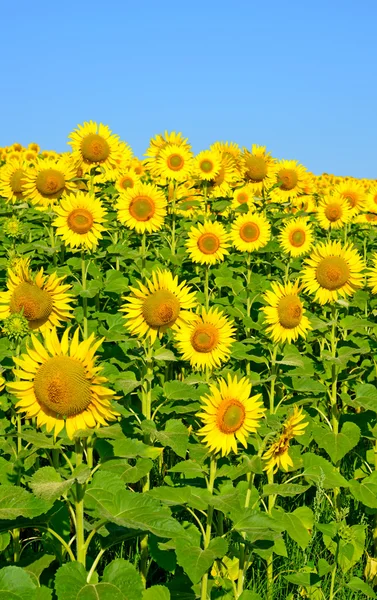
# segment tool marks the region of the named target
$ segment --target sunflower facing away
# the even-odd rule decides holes
[[[221,378],[217,384],[211,384],[209,394],[201,398],[203,404],[202,411],[197,414],[204,424],[202,428],[198,431],[198,435],[203,436],[203,441],[213,453],[221,452],[222,456],[229,454],[232,450],[237,454],[237,440],[246,448],[248,434],[256,432],[260,424],[260,420],[264,415],[265,410],[261,401],[261,393],[250,397],[251,385],[245,377],[238,380],[237,375],[233,378],[228,374],[227,381]]]
[[[135,187],[121,193],[118,199],[116,207],[118,212],[118,220],[130,229],[135,229],[137,233],[142,233],[146,232],[150,233],[161,229],[166,215],[166,208],[167,202],[164,193],[156,186],[152,184],[138,183]]]
[[[94,166],[102,166],[106,168],[117,168],[122,161],[122,146],[120,145],[119,136],[112,134],[111,130],[107,126],[90,121],[78,126],[78,129],[74,130],[69,137],[72,141],[68,142],[72,147],[72,160],[80,164],[84,173],[89,172]]]
[[[298,409],[296,405],[294,407],[293,414],[287,419],[283,425],[282,431],[277,441],[271,444],[270,448],[265,452],[262,458],[268,462],[264,468],[264,471],[276,473],[279,468],[281,468],[287,472],[289,467],[293,467],[293,462],[289,454],[290,441],[295,437],[298,437],[305,434],[305,429],[309,423],[307,422],[301,422],[306,418],[302,413],[302,408]]]
[[[186,244],[190,258],[194,263],[206,264],[211,265],[224,260],[225,255],[229,254],[227,249],[229,246],[229,235],[221,223],[208,221],[203,224],[200,224],[196,227],[192,227],[189,232]]]
[[[75,182],[71,181],[75,178],[77,174],[76,169],[72,163],[63,158],[57,160],[53,159],[45,159],[39,158],[34,167],[30,169],[26,172],[26,179],[23,188],[25,196],[38,208],[44,208],[53,205],[65,193],[73,192],[77,189]]]
[[[312,253],[310,258],[307,259],[301,277],[306,291],[315,294],[315,300],[322,304],[335,301],[340,297],[345,297],[351,295],[362,286],[364,277],[362,272],[365,268],[365,263],[350,243],[342,247],[341,242],[332,242],[319,244]]]
[[[58,217],[53,221],[53,225],[57,228],[57,234],[62,237],[66,245],[72,248],[81,247],[91,250],[95,248],[102,237],[102,232],[106,230],[103,225],[104,219],[107,214],[102,205],[100,200],[93,195],[83,192],[78,192],[76,195],[72,194],[67,196],[62,199],[58,207],[53,210]]]
[[[72,296],[67,293],[71,286],[62,283],[65,277],[59,277],[54,273],[48,276],[43,274],[43,268],[34,276],[30,270],[28,259],[20,259],[17,267],[8,269],[8,278],[7,283],[8,291],[0,293],[0,319],[6,319],[10,314],[21,313],[28,321],[31,330],[40,329],[42,332],[69,320],[71,316],[71,309],[70,303]]]
[[[264,298],[268,306],[261,308],[265,314],[265,319],[268,324],[266,331],[270,334],[274,342],[291,342],[297,340],[299,335],[305,338],[307,333],[311,328],[308,318],[303,314],[306,312],[298,295],[300,287],[297,281],[294,283],[289,282],[285,285],[275,282],[271,283],[272,289],[265,293]]]
[[[131,333],[140,337],[147,336],[152,343],[169,328],[174,330],[192,321],[198,317],[189,310],[197,306],[195,291],[191,293],[191,288],[185,285],[185,280],[178,285],[178,277],[174,277],[169,271],[159,271],[152,272],[152,279],[147,281],[145,285],[139,282],[139,289],[130,287],[132,295],[126,298],[127,303],[122,306],[120,310],[125,313],[125,325]]]
[[[69,342],[69,327],[59,341],[55,329],[45,332],[43,345],[33,334],[31,338],[32,344],[20,358],[13,358],[19,369],[14,369],[14,374],[20,380],[8,384],[8,390],[18,398],[16,408],[28,418],[36,417],[38,427],[45,425],[48,432],[54,431],[56,436],[65,426],[68,437],[72,439],[76,430],[93,428],[100,424],[107,425],[107,421],[115,420],[118,414],[112,407],[110,402],[115,393],[104,386],[108,379],[100,375],[102,368],[95,366],[95,354],[103,340],[96,340],[93,334],[87,339],[80,343],[78,328]]]
[[[25,199],[24,185],[26,181],[26,175],[28,168],[23,159],[14,159],[7,162],[4,166],[0,168],[0,195],[4,198],[7,203],[15,203],[24,199]]]
[[[340,196],[328,196],[320,202],[317,212],[317,219],[320,225],[325,229],[337,229],[342,227],[350,221],[352,213],[348,202]]]
[[[280,243],[284,251],[294,257],[300,256],[307,253],[311,249],[313,242],[313,232],[311,227],[305,218],[298,218],[289,221],[282,229],[279,236]]]
[[[223,312],[216,308],[210,308],[207,312],[203,307],[201,316],[197,315],[197,319],[188,325],[184,325],[175,335],[178,350],[182,353],[183,360],[188,360],[192,366],[200,369],[220,367],[221,363],[228,360],[231,352],[231,347],[234,341],[235,329]]]
[[[231,238],[234,246],[241,252],[252,252],[258,250],[266,245],[270,238],[270,226],[264,215],[252,212],[238,216],[232,225]]]

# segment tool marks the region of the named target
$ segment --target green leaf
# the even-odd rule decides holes
[[[315,395],[325,393],[326,389],[325,385],[318,381],[310,377],[292,377],[292,386],[295,391],[300,392],[311,393]]]
[[[338,534],[340,538],[338,542],[323,534],[323,538],[325,545],[333,555],[337,555],[337,560],[339,565],[344,573],[350,570],[361,558],[364,552],[365,540],[365,525],[358,525],[348,526],[345,524],[341,524],[338,528]]]
[[[7,532],[3,532],[5,533],[0,533],[0,552],[3,552],[8,546],[10,542],[10,534]]]
[[[285,346],[284,350],[284,354],[282,359],[275,362],[278,364],[299,367],[304,367],[304,362],[300,352],[294,345],[289,344]]]
[[[158,448],[150,446],[145,444],[139,440],[134,439],[122,438],[123,439],[118,439],[111,442],[114,450],[114,455],[118,457],[129,458],[134,458],[138,457],[155,459],[159,457],[163,451],[163,448]]]
[[[116,270],[107,271],[107,275],[105,283],[104,291],[107,292],[119,294],[123,294],[129,290],[129,286],[128,279],[123,276],[122,273]]]
[[[303,456],[303,460],[304,470],[302,474],[307,480],[312,481],[318,485],[320,485],[325,489],[333,489],[337,487],[347,487],[350,485],[347,481],[337,470],[334,466],[325,459],[312,453],[305,453]]]
[[[34,473],[29,483],[30,486],[33,492],[37,497],[48,501],[53,502],[63,494],[71,487],[75,480],[76,479],[63,480],[58,472],[52,467],[43,467]]]
[[[185,458],[187,451],[189,436],[188,430],[182,422],[181,420],[169,420],[166,424],[164,431],[156,431],[155,436],[157,439],[164,447],[167,446],[173,449],[178,456]]]
[[[48,511],[51,507],[52,503],[36,497],[32,494],[19,486],[1,485],[0,488],[0,519],[14,519],[20,516],[31,518],[38,516]]]
[[[193,460],[189,459],[189,460],[179,462],[170,469],[169,468],[169,472],[178,473],[184,473],[185,476],[190,478],[203,477],[208,470],[203,467]]]
[[[324,449],[330,457],[334,464],[338,463],[348,452],[358,444],[360,437],[360,429],[354,422],[345,422],[340,433],[335,433],[323,427],[315,427],[313,430],[313,435],[315,440],[319,447]]]
[[[239,596],[239,600],[263,600],[261,596],[257,593],[253,591],[247,590],[246,590],[242,592],[243,593]]]
[[[263,496],[275,495],[279,495],[285,497],[294,496],[306,492],[312,485],[287,484],[267,484],[263,486]]]
[[[40,577],[43,571],[49,567],[51,563],[55,560],[55,555],[44,554],[37,558],[32,558],[32,562],[26,564],[22,561],[22,566],[23,570],[27,572],[38,587],[40,584]]]
[[[372,588],[366,583],[359,578],[357,577],[352,577],[348,583],[347,582],[346,586],[353,591],[357,592],[361,592],[369,598],[376,598],[376,595]]]
[[[209,570],[213,563],[217,558],[221,558],[226,554],[228,546],[226,540],[223,538],[214,538],[211,541],[207,549],[205,550],[197,546],[192,545],[190,540],[184,539],[177,540],[176,546],[177,562],[184,570],[194,584],[198,583],[204,574]]]
[[[360,384],[356,389],[356,396],[354,401],[349,404],[353,406],[361,407],[367,410],[371,410],[377,413],[377,389],[374,385],[370,384]]]
[[[350,490],[354,498],[370,508],[377,508],[377,482],[369,480],[372,478],[368,477],[359,483],[355,480],[350,480],[349,485]]]
[[[125,489],[123,483],[116,480],[111,473],[98,472],[87,489],[85,498],[88,510],[92,510],[97,517],[106,519],[122,527],[144,531],[149,531],[160,537],[169,537],[184,536],[184,531],[180,524],[172,517],[168,508],[161,505],[159,501],[147,495],[129,491]]]
[[[169,381],[164,384],[163,389],[164,396],[168,399],[173,400],[180,400],[193,399],[193,390],[192,386],[183,382],[179,381]]]
[[[281,521],[285,529],[290,537],[304,550],[308,545],[310,541],[311,537],[309,532],[302,522],[298,515],[291,513],[286,513],[282,514],[281,511],[275,511],[276,517],[280,516]]]
[[[328,563],[325,559],[321,558],[318,561],[318,573],[321,578],[333,570],[333,566]]]
[[[173,352],[171,350],[164,348],[160,348],[154,353],[153,358],[158,361],[176,361],[177,359]]]
[[[164,586],[159,585],[155,585],[148,589],[143,591],[143,600],[170,600],[170,591]]]
[[[296,573],[289,575],[283,577],[291,583],[305,587],[315,586],[320,583],[321,579],[316,573],[310,572],[296,572]]]
[[[36,596],[36,587],[31,578],[22,568],[14,566],[8,566],[0,570],[0,600],[35,600]]]
[[[102,471],[109,471],[115,474],[119,478],[126,483],[135,483],[137,482],[150,472],[153,466],[153,460],[140,458],[136,460],[135,466],[130,465],[127,459],[120,459],[108,460],[103,463],[101,467]]]

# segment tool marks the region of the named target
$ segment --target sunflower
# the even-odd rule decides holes
[[[372,268],[368,270],[368,286],[371,287],[372,294],[376,294],[377,292],[377,253],[375,253],[372,257],[373,264]]]
[[[319,204],[317,212],[317,219],[320,225],[325,229],[338,229],[350,221],[352,213],[348,202],[340,196],[327,196]]]
[[[285,202],[298,196],[305,193],[305,189],[308,183],[309,175],[305,167],[296,161],[290,160],[283,160],[276,163],[275,170],[277,187],[275,187],[269,192],[273,201],[281,202]]]
[[[158,134],[150,140],[150,145],[145,154],[145,156],[153,159],[157,158],[160,153],[167,145],[172,144],[184,148],[189,151],[191,150],[191,146],[188,142],[188,138],[183,137],[182,133],[178,132],[178,133],[173,132],[169,133],[165,131],[164,135]]]
[[[253,185],[247,184],[233,190],[233,198],[231,208],[236,209],[242,206],[248,206],[250,210],[254,208],[254,199],[255,193],[254,195]]]
[[[125,151],[125,147],[120,144],[119,136],[113,134],[108,126],[91,121],[85,122],[72,132],[69,137],[72,141],[68,142],[72,147],[73,160],[77,160],[82,166],[85,173],[89,171],[96,166],[102,166],[112,168],[117,168],[118,164],[122,162],[122,155]]]
[[[167,144],[159,153],[155,161],[151,165],[151,171],[153,176],[163,179],[172,180],[180,182],[187,180],[191,175],[193,155],[191,151],[184,146],[180,146],[175,144]]]
[[[210,151],[220,152],[222,159],[228,160],[233,166],[233,168],[237,173],[237,178],[243,179],[244,175],[242,160],[242,154],[239,145],[233,142],[216,142],[210,146]]]
[[[313,232],[311,227],[305,218],[295,218],[297,219],[290,220],[282,229],[279,236],[280,243],[284,251],[294,257],[296,257],[306,253],[311,249],[313,242]]]
[[[22,156],[20,157],[9,161],[8,160],[4,166],[0,168],[0,195],[4,198],[7,203],[15,203],[24,199],[25,197],[24,185],[26,181],[26,175],[29,169]]]
[[[274,181],[273,177],[275,173],[275,159],[271,157],[270,153],[266,152],[266,147],[253,144],[251,153],[244,147],[242,157],[242,163],[245,181],[252,187],[255,194],[257,195],[261,193],[263,189],[269,188],[273,185]]]
[[[133,335],[149,337],[153,344],[158,334],[159,338],[169,328],[174,330],[196,319],[196,315],[189,311],[197,305],[195,292],[191,292],[191,288],[185,285],[185,280],[178,285],[178,277],[174,277],[170,272],[157,270],[152,273],[152,280],[148,280],[145,285],[140,282],[138,284],[140,289],[130,287],[132,295],[126,298],[127,304],[122,305],[120,310],[125,313],[125,325]]]
[[[262,457],[267,463],[264,469],[266,471],[276,473],[279,468],[283,468],[287,472],[289,467],[293,467],[293,462],[289,454],[289,448],[291,439],[299,436],[304,435],[308,422],[302,423],[305,418],[301,407],[299,410],[295,404],[292,415],[284,422],[281,434],[276,442],[272,443],[270,447]]]
[[[369,212],[376,213],[377,213],[377,184],[373,184],[373,185],[369,187],[366,197],[366,208]]]
[[[7,292],[0,292],[0,319],[6,319],[10,314],[21,313],[28,321],[30,329],[35,330],[39,328],[42,332],[53,327],[58,326],[67,321],[71,318],[71,309],[70,303],[72,296],[66,293],[72,286],[63,283],[65,277],[59,277],[54,273],[48,276],[43,274],[43,267],[36,275],[31,272],[29,259],[20,258],[16,266],[8,269]]]
[[[213,150],[206,150],[201,152],[194,158],[193,167],[193,173],[196,178],[200,180],[207,181],[213,180],[219,173],[221,168],[221,164],[222,158],[220,153]]]
[[[37,143],[33,142],[28,145],[28,150],[29,150],[36,153],[37,154],[39,154],[40,151],[40,147]]]
[[[298,295],[300,289],[298,281],[294,283],[288,282],[285,286],[277,282],[272,282],[272,289],[265,293],[264,298],[268,306],[261,308],[265,314],[265,318],[268,324],[267,333],[270,334],[274,342],[289,342],[296,341],[299,335],[305,338],[307,333],[311,328],[308,318],[303,314],[306,312]]]
[[[156,186],[152,184],[138,183],[135,187],[121,193],[117,201],[116,209],[117,208],[119,221],[129,228],[134,229],[139,233],[158,231],[162,227],[166,213],[166,208],[167,202],[164,193]]]
[[[76,176],[76,171],[73,165],[63,158],[57,160],[38,158],[33,169],[29,169],[26,173],[26,179],[23,186],[24,194],[36,207],[42,209],[54,204],[64,193],[68,193],[76,190],[76,184],[72,181]]]
[[[209,394],[201,398],[203,404],[201,412],[197,415],[205,425],[198,431],[198,435],[203,436],[203,441],[213,453],[221,452],[223,457],[233,450],[237,454],[237,440],[246,448],[248,434],[256,432],[260,425],[259,421],[264,415],[265,410],[261,401],[261,393],[250,397],[251,385],[245,377],[239,380],[235,375],[234,379],[228,374],[227,381],[221,378],[217,384],[211,384]]]
[[[346,181],[336,186],[334,192],[334,198],[341,198],[347,201],[350,209],[350,216],[352,217],[357,214],[361,212],[364,208],[367,197],[364,187],[358,182],[354,180]]]
[[[232,225],[231,238],[234,246],[241,252],[252,252],[258,250],[266,245],[270,238],[270,226],[264,215],[253,212],[239,215],[233,223]]]
[[[8,390],[18,398],[16,408],[28,418],[36,417],[38,427],[45,425],[48,432],[54,431],[57,436],[65,426],[68,437],[72,439],[76,431],[101,425],[107,425],[107,421],[115,420],[118,414],[112,407],[110,402],[115,393],[104,386],[108,379],[100,375],[102,368],[95,366],[95,354],[103,340],[96,340],[93,334],[87,339],[80,343],[78,328],[69,342],[69,327],[59,340],[55,329],[45,332],[43,345],[34,335],[31,336],[32,346],[19,358],[13,358],[19,369],[14,369],[14,374],[20,380],[8,384]]]
[[[117,172],[117,177],[115,181],[115,187],[119,193],[127,191],[135,187],[140,181],[140,176],[130,166],[130,168]]]
[[[72,248],[81,247],[91,250],[95,248],[102,237],[102,233],[105,229],[103,226],[104,219],[107,214],[102,205],[100,200],[93,195],[82,192],[78,192],[76,195],[72,194],[67,196],[62,199],[59,206],[55,207],[54,211],[57,217],[52,223],[57,229],[57,234],[62,237],[67,246]]]
[[[222,158],[220,171],[211,182],[211,186],[209,189],[209,197],[219,198],[232,196],[232,188],[240,182],[241,178],[234,158],[229,154],[224,154]]]
[[[224,260],[225,256],[230,253],[227,251],[229,237],[223,225],[217,222],[206,221],[204,224],[198,224],[198,227],[192,227],[189,232],[188,239],[186,246],[191,260],[195,263],[206,264],[211,265]]]
[[[203,308],[200,317],[198,314],[195,321],[182,327],[175,335],[178,349],[183,355],[183,360],[188,360],[192,366],[200,369],[220,367],[221,363],[228,360],[234,340],[235,329],[223,312],[216,308],[211,308],[207,311]]]
[[[321,305],[337,300],[339,296],[344,297],[351,295],[359,288],[363,285],[363,276],[362,272],[365,268],[364,262],[358,253],[351,244],[346,244],[343,248],[340,242],[335,242],[323,243],[318,245],[307,260],[301,276],[306,290],[310,293],[315,293],[315,298]]]

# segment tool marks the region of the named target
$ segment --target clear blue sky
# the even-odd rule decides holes
[[[276,158],[297,159],[315,173],[325,172],[377,179],[377,2],[373,0],[269,0],[234,0],[145,1],[84,0],[57,2],[53,0],[3,1],[0,11],[1,84],[0,89],[0,146],[37,141],[44,149],[67,150],[67,136],[78,124],[91,119],[104,123],[131,145],[136,155],[142,157],[152,136],[165,130],[181,131],[191,142],[195,153],[217,140],[233,141],[250,148],[253,142],[267,147]]]

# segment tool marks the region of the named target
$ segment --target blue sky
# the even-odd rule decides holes
[[[91,119],[104,123],[131,145],[136,155],[142,157],[152,136],[165,130],[181,131],[190,141],[196,153],[218,140],[233,141],[250,148],[253,143],[264,145],[278,158],[296,159],[317,174],[324,172],[377,179],[377,38],[375,34],[377,3],[373,0],[268,1],[240,0],[232,5],[228,0],[150,1],[139,2],[91,0],[55,2],[21,0],[2,3],[0,49],[2,56],[0,106],[0,146],[37,141],[44,149],[67,150],[67,136],[78,124]]]

